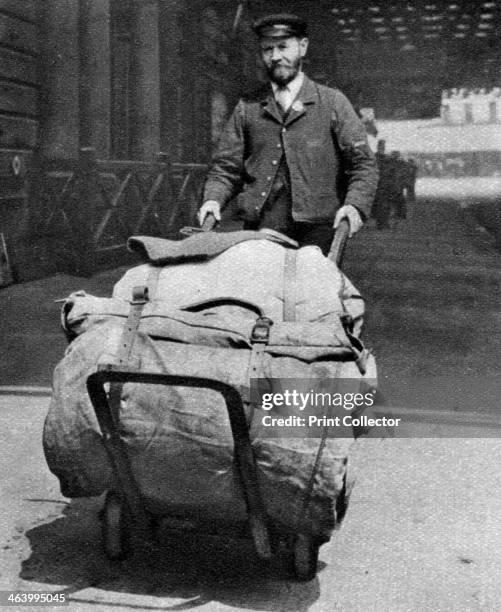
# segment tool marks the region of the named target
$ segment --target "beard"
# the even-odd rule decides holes
[[[270,80],[276,83],[279,87],[283,87],[293,80],[297,75],[301,67],[301,59],[298,57],[289,64],[279,63],[267,68],[267,72]]]

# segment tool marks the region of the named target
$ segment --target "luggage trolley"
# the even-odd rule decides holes
[[[146,541],[154,535],[157,518],[147,511],[138,485],[133,474],[127,452],[118,432],[118,414],[122,384],[136,383],[205,388],[219,392],[224,399],[228,413],[234,444],[234,456],[245,501],[248,518],[247,523],[237,535],[250,534],[258,557],[264,560],[270,560],[281,542],[285,547],[296,578],[301,581],[310,580],[316,575],[319,549],[324,542],[304,533],[290,534],[281,533],[269,521],[259,488],[256,463],[251,444],[242,398],[239,392],[229,385],[214,379],[133,371],[128,366],[132,342],[140,320],[141,311],[148,298],[147,287],[135,287],[131,308],[122,339],[121,353],[118,364],[103,364],[87,380],[87,388],[103,437],[103,441],[111,463],[119,490],[108,491],[102,513],[104,549],[107,555],[114,560],[125,557],[132,547],[135,538]],[[328,257],[340,265],[349,233],[349,223],[344,219],[336,231]],[[209,231],[214,225],[214,219],[204,222],[203,231]],[[169,516],[157,517],[168,520]]]

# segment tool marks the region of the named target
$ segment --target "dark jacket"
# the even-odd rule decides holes
[[[332,222],[337,209],[343,204],[353,204],[366,218],[369,214],[377,185],[378,176],[374,156],[368,145],[364,126],[346,97],[338,90],[319,85],[305,76],[302,87],[285,121],[281,117],[270,86],[255,97],[240,100],[222,134],[205,182],[203,201],[216,200],[223,207],[239,193],[239,205],[248,220],[254,220],[266,201],[283,152],[289,169],[293,201],[292,217],[299,222]]]

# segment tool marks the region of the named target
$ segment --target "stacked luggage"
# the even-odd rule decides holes
[[[279,234],[244,232],[196,234],[180,242],[138,237],[130,239],[130,248],[142,254],[146,263],[129,270],[116,285],[111,298],[99,298],[79,291],[68,297],[62,311],[63,326],[71,343],[55,371],[53,395],[44,430],[44,448],[49,467],[60,480],[62,493],[68,497],[95,496],[108,491],[104,514],[106,552],[111,556],[123,556],[133,531],[145,534],[162,517],[176,527],[251,534],[259,557],[269,558],[277,548],[286,549],[298,579],[309,579],[315,575],[319,547],[330,539],[346,508],[348,454],[354,438],[269,438],[258,425],[260,415],[249,394],[249,379],[306,379],[333,378],[356,379],[362,385],[374,385],[375,362],[360,342],[364,305],[359,293],[333,262],[314,247],[298,248]]]

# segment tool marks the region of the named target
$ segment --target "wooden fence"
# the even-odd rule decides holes
[[[32,236],[52,238],[58,262],[56,268],[80,275],[90,275],[107,260],[117,265],[126,262],[126,240],[132,235],[152,235],[177,239],[180,227],[194,223],[206,166],[202,164],[171,164],[163,154],[159,154],[155,163],[96,159],[94,149],[86,148],[80,150],[80,158],[76,161],[41,162],[33,171],[29,228]]]

